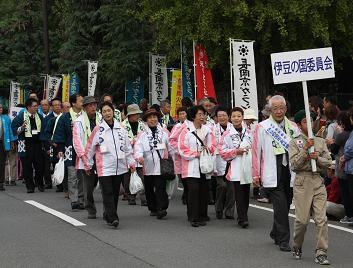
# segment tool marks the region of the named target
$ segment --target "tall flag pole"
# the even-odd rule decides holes
[[[195,49],[195,42],[193,39],[193,60],[194,76],[194,95],[195,105],[197,102],[197,89],[196,74],[196,64]]]

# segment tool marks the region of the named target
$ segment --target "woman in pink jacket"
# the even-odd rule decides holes
[[[94,155],[96,162],[96,168],[102,192],[103,203],[105,210],[104,217],[108,224],[115,227],[119,226],[119,219],[117,213],[117,208],[119,196],[120,185],[123,180],[125,172],[126,174],[129,168],[132,173],[136,170],[132,147],[128,137],[128,134],[124,127],[114,118],[114,108],[112,104],[108,102],[104,102],[101,107],[103,119],[93,130],[86,146],[86,153],[88,161],[88,166],[85,167],[87,173],[89,174],[94,162]]]
[[[186,179],[188,187],[188,218],[191,223],[191,226],[195,227],[204,226],[209,219],[207,214],[208,202],[208,188],[206,176],[211,174],[202,174],[200,171],[200,153],[207,147],[212,154],[215,151],[216,143],[213,133],[210,128],[205,125],[206,116],[205,118],[206,110],[201,106],[194,106],[189,111],[188,118],[191,122],[187,121],[181,131],[178,141],[178,148],[181,159],[181,165],[182,169],[181,174],[182,178]]]
[[[243,119],[244,111],[239,107],[234,107],[231,112],[231,120],[233,127],[225,132],[222,137],[218,149],[221,156],[227,163],[225,178],[233,183],[236,203],[238,225],[246,229],[249,225],[247,211],[248,213],[249,201],[250,185],[252,181],[251,163],[252,161],[251,154],[252,138],[251,131],[244,126]]]

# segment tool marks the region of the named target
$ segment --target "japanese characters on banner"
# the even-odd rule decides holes
[[[23,108],[21,107],[11,107],[9,110],[9,116],[12,121],[15,117],[17,117],[17,116]]]
[[[153,55],[152,53],[151,58],[151,103],[154,104],[160,104],[161,101],[166,99],[168,96],[168,80],[167,75],[166,58],[165,56],[157,55]]]
[[[94,61],[88,61],[88,96],[94,96],[96,86],[97,74],[98,62]]]
[[[256,80],[255,63],[254,56],[253,41],[237,41],[230,39],[230,43],[231,53],[230,52],[231,60],[232,92],[231,97],[232,95],[231,103],[232,107],[238,106],[244,109],[253,109],[257,115],[258,113],[258,106],[257,89]]]
[[[16,107],[19,103],[20,105],[20,84],[15,82],[11,81],[10,88],[10,93],[9,106],[10,110],[12,107]]]
[[[320,79],[331,78],[335,77],[333,56],[331,46],[326,48],[314,49],[296,51],[277,53],[271,54],[272,69],[274,84],[279,84]]]
[[[178,117],[177,116],[177,111],[182,105],[183,92],[182,89],[182,83],[181,78],[182,74],[180,70],[173,70],[172,72],[172,76],[171,95],[171,106],[170,115],[174,118]]]
[[[215,89],[214,87],[211,70],[208,66],[208,56],[204,46],[200,44],[196,44],[195,47],[194,57],[195,65],[196,87],[196,100],[200,100],[204,97],[212,97],[216,99]]]
[[[63,74],[62,77],[62,102],[68,102],[69,100],[69,93],[70,79],[70,75],[68,74]]]
[[[182,96],[183,98],[187,97],[191,99],[192,100],[194,100],[194,96],[193,90],[194,92],[194,87],[192,81],[192,69],[190,68],[189,67],[187,55],[187,50],[185,44],[181,43],[181,60],[182,80]]]
[[[46,90],[47,96],[46,94],[45,99],[47,99],[49,101],[53,100],[57,96],[60,85],[62,78],[52,76],[48,76],[47,81],[47,92]]]
[[[126,103],[137,104],[139,104],[142,98],[143,100],[144,96],[144,80],[141,79],[141,77],[136,78],[138,79],[128,81],[126,84]]]
[[[73,95],[74,94],[79,93],[80,83],[80,79],[77,73],[73,72],[70,76],[69,91],[69,96]]]

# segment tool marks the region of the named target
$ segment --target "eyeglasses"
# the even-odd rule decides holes
[[[286,107],[285,106],[281,106],[279,107],[272,107],[271,110],[275,112],[280,111],[285,111],[286,109]]]

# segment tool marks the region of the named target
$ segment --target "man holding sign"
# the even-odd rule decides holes
[[[305,112],[306,111],[302,110],[295,114],[294,119],[301,131],[299,135],[290,142],[289,151],[289,160],[292,170],[296,172],[296,176],[293,187],[294,201],[296,207],[295,212],[295,216],[293,243],[293,256],[300,260],[302,253],[302,246],[306,229],[310,219],[310,215],[312,211],[317,230],[316,233],[316,254],[315,262],[324,265],[331,264],[327,259],[328,237],[328,230],[326,212],[326,206],[327,194],[323,179],[320,175],[320,171],[327,168],[332,164],[332,160],[324,139],[317,137],[310,139],[308,137],[308,129]],[[312,166],[309,159],[315,160],[317,164],[317,172],[312,172]],[[310,153],[309,149],[314,146],[314,151]]]
[[[281,251],[291,251],[289,244],[290,236],[290,232],[288,215],[292,199],[291,178],[294,178],[290,171],[289,164],[288,150],[290,141],[299,131],[296,125],[285,117],[287,109],[285,100],[280,94],[272,97],[269,101],[271,112],[270,118],[258,124],[255,130],[254,136],[254,140],[252,148],[252,162],[254,186],[259,186],[261,178],[262,185],[268,192],[273,205],[274,215],[274,221],[272,230],[270,236],[279,247]]]

